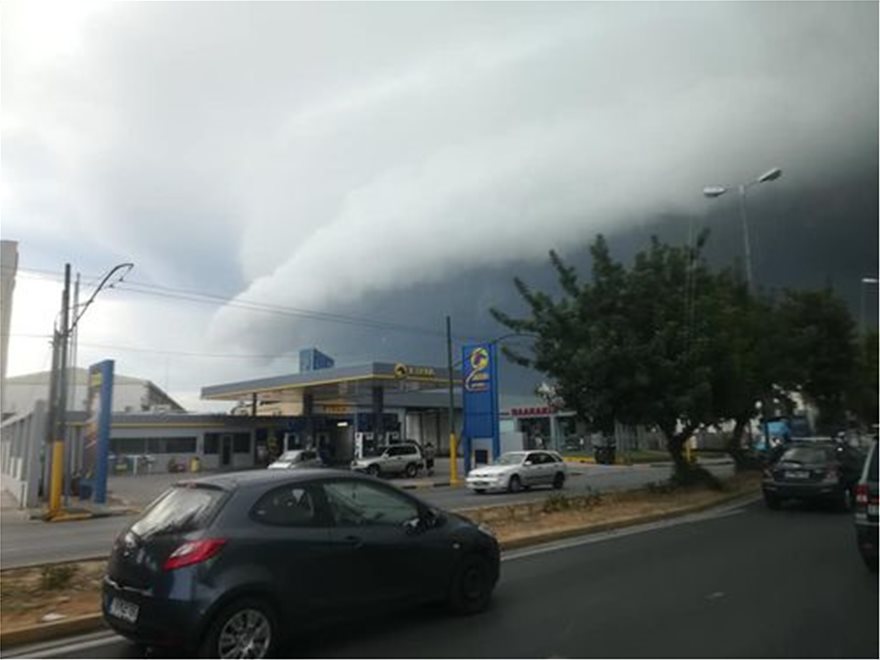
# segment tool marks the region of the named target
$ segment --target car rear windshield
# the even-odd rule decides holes
[[[831,457],[831,450],[821,447],[792,447],[785,451],[781,459],[783,461],[806,463],[826,463]]]
[[[175,486],[170,489],[156,501],[132,527],[132,531],[141,538],[159,534],[184,533],[203,529],[210,521],[224,496],[224,491],[214,487]]]

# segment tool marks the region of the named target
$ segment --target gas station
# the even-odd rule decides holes
[[[372,454],[378,446],[409,440],[424,444],[430,441],[439,452],[448,451],[448,442],[444,442],[449,426],[449,372],[447,368],[403,363],[375,362],[358,366],[336,367],[331,359],[312,348],[300,353],[300,372],[295,374],[202,387],[201,399],[238,402],[234,414],[251,416],[260,420],[255,429],[255,452],[257,459],[263,453],[277,453],[287,450],[311,447],[320,450],[331,464],[346,464],[354,457]],[[453,370],[453,384],[460,384],[461,374]],[[455,395],[454,409],[460,413],[460,395]]]

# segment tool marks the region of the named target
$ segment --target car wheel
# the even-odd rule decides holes
[[[558,490],[563,488],[565,481],[565,475],[560,472],[555,475],[553,483],[553,488]]]
[[[376,464],[371,464],[367,469],[367,473],[374,477],[380,477],[380,467]]]
[[[767,507],[773,510],[778,510],[781,504],[780,499],[777,495],[772,494],[764,492],[764,499]]]
[[[519,476],[514,474],[510,478],[508,484],[508,491],[513,493],[518,492],[522,489],[522,484],[521,480]]]
[[[205,658],[262,658],[269,657],[277,643],[278,628],[272,608],[259,599],[246,598],[236,601],[223,608],[211,623],[199,649],[199,656]]]
[[[413,478],[417,475],[418,469],[418,465],[411,463],[406,466],[405,471],[405,475],[409,478]]]
[[[467,555],[463,559],[453,577],[450,587],[447,603],[451,611],[457,614],[468,615],[484,611],[488,606],[494,585],[492,579],[490,563],[480,555]]]

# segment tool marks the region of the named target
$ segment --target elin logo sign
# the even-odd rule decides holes
[[[434,369],[430,367],[408,365],[401,363],[397,363],[394,367],[394,376],[399,379],[404,379],[410,377],[434,378],[436,374]]]
[[[489,387],[491,378],[490,377],[489,368],[490,364],[489,353],[485,347],[479,346],[472,350],[468,359],[470,370],[466,377],[464,385],[466,390],[470,392],[477,392],[486,391]]]

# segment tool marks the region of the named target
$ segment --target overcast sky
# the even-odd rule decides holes
[[[79,364],[114,357],[119,373],[151,379],[194,408],[200,386],[296,370],[296,349],[315,344],[346,363],[396,359],[443,364],[443,316],[453,313],[459,337],[501,334],[484,313],[488,305],[509,303],[512,274],[540,275],[549,248],[573,254],[598,231],[623,237],[664,218],[673,235],[691,218],[716,217],[734,252],[739,246],[733,195],[709,203],[698,193],[704,185],[743,183],[773,166],[784,167],[784,178],[754,190],[749,204],[758,236],[800,237],[818,261],[800,269],[834,277],[822,251],[836,232],[845,238],[826,258],[851,266],[844,279],[877,272],[878,18],[877,3],[362,3],[45,3],[3,0],[2,18],[2,237],[19,241],[21,272],[15,289],[9,375],[49,368],[47,336],[59,305],[59,276],[66,261],[91,281],[119,262],[135,262],[129,281],[163,288],[164,297],[119,287],[102,293],[81,324]],[[178,290],[212,293],[233,300],[227,306],[180,299]],[[342,323],[315,319],[313,312],[347,316]],[[764,245],[764,275],[778,261]],[[254,310],[254,302],[273,306],[274,312]]]

